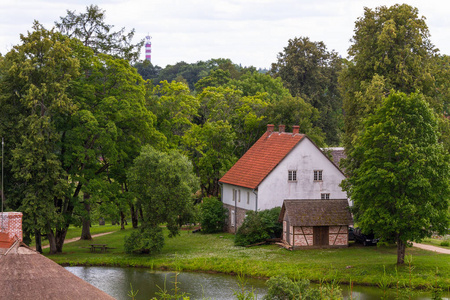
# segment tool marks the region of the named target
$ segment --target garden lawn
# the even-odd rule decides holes
[[[422,241],[423,244],[426,244],[439,247],[446,249],[450,249],[450,246],[442,246],[441,243],[445,240],[441,239],[439,239],[427,238]]]
[[[447,291],[450,287],[450,255],[440,254],[414,248],[408,248],[406,255],[412,257],[412,265],[413,269],[410,274],[408,264],[396,269],[396,247],[381,246],[377,247],[363,247],[358,244],[351,244],[349,248],[333,249],[315,249],[290,251],[275,245],[267,245],[247,248],[233,246],[234,235],[228,234],[194,234],[189,231],[181,231],[179,236],[172,238],[167,237],[169,231],[165,230],[165,244],[162,253],[153,256],[125,254],[123,248],[124,237],[134,229],[128,229],[96,238],[92,241],[78,241],[64,245],[62,254],[47,256],[58,263],[64,265],[143,267],[154,269],[186,271],[217,272],[232,274],[241,273],[246,276],[267,278],[278,275],[286,275],[292,278],[303,278],[317,282],[322,280],[331,281],[336,279],[343,284],[351,281],[355,284],[366,285],[377,285],[383,276],[394,286],[399,280],[400,286],[404,285],[409,286],[411,274],[411,283],[416,288],[427,288],[437,284],[443,286]],[[104,253],[90,253],[88,248],[90,243],[104,244],[117,249],[111,249]],[[44,254],[48,255],[48,249],[44,249]]]

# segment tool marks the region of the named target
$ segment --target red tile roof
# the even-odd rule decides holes
[[[304,134],[281,132],[271,132],[267,131],[236,163],[220,180],[219,182],[255,189],[267,176],[286,156],[305,136]]]

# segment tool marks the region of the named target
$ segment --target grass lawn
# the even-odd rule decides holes
[[[410,272],[407,265],[396,269],[396,248],[387,246],[371,247],[363,247],[358,244],[352,244],[347,248],[338,249],[306,250],[289,251],[274,245],[269,245],[247,248],[234,246],[233,242],[234,236],[226,233],[206,235],[184,231],[178,236],[174,238],[168,238],[166,233],[165,245],[162,252],[154,256],[125,254],[123,248],[124,237],[132,231],[130,224],[125,230],[96,238],[92,241],[78,241],[64,245],[62,254],[47,256],[58,263],[65,265],[120,266],[128,266],[145,267],[154,269],[187,271],[218,272],[233,274],[241,273],[247,276],[266,278],[283,274],[293,278],[305,278],[315,281],[325,280],[330,281],[336,279],[343,283],[351,281],[355,284],[362,284],[377,285],[382,277],[396,286],[398,280],[401,285],[409,285]],[[412,285],[417,288],[427,288],[437,283],[443,286],[447,291],[450,287],[450,255],[440,254],[415,248],[407,248],[407,255],[412,255]],[[92,243],[103,243],[117,249],[111,249],[106,253],[90,253],[86,247]],[[113,228],[117,230],[118,226],[106,228],[101,226],[91,232],[109,231]],[[48,249],[44,249],[44,254],[48,255]]]
[[[444,240],[443,239],[439,239],[427,238],[423,240],[422,243],[425,244],[431,245],[439,247],[446,249],[450,249],[450,246],[441,246],[441,244]]]

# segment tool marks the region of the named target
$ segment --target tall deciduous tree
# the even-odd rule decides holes
[[[196,191],[198,187],[198,182],[192,169],[192,165],[188,159],[175,150],[171,150],[167,153],[158,151],[150,146],[144,146],[140,154],[134,161],[133,166],[129,169],[128,173],[130,189],[141,204],[143,209],[145,227],[156,228],[161,223],[166,223],[171,235],[177,234],[178,230],[178,219],[184,212],[191,209],[193,204],[193,195]]]
[[[35,233],[37,249],[40,247],[40,235],[45,232],[50,242],[50,253],[58,253],[58,242],[66,236],[61,234],[66,220],[70,218],[70,208],[73,202],[67,180],[68,173],[64,170],[60,159],[62,135],[65,121],[76,109],[67,92],[71,80],[79,75],[79,62],[71,55],[69,39],[58,33],[44,29],[39,23],[35,22],[33,26],[33,32],[21,36],[22,43],[7,53],[2,63],[0,107],[3,121],[0,129],[6,138],[8,162],[7,168],[11,175],[8,185],[10,195],[16,199],[9,202],[9,206],[24,212],[24,232]]]
[[[125,27],[118,31],[112,31],[113,25],[105,24],[105,11],[101,9],[96,5],[91,5],[86,8],[86,12],[78,14],[74,11],[67,10],[67,16],[60,18],[60,22],[55,22],[57,29],[62,33],[72,38],[76,38],[83,42],[83,44],[93,49],[96,54],[101,53],[108,54],[118,58],[122,58],[131,61],[136,61],[139,59],[140,51],[144,43],[144,38],[136,44],[132,44],[132,40],[134,36],[135,30],[125,33]]]
[[[425,98],[437,112],[442,113],[442,103],[438,96],[438,91],[435,87],[433,61],[432,59],[436,51],[430,40],[430,35],[424,17],[419,17],[417,9],[405,4],[399,4],[389,7],[383,6],[373,9],[365,8],[363,17],[357,18],[352,43],[348,51],[350,60],[344,69],[340,77],[340,84],[343,96],[343,104],[345,115],[345,126],[344,145],[349,149],[359,130],[363,119],[381,105],[381,100],[393,90],[408,93],[419,91],[424,94]]]
[[[273,76],[282,78],[293,97],[300,97],[320,111],[320,118],[315,121],[315,125],[319,126],[326,135],[326,142],[331,145],[337,145],[340,141],[340,134],[341,130],[340,125],[342,100],[338,87],[338,74],[342,68],[342,63],[336,51],[328,51],[323,42],[312,42],[306,37],[290,39],[287,46],[278,55],[278,61],[272,64],[271,72]]]
[[[410,241],[418,242],[425,237],[429,237],[434,232],[444,232],[449,224],[449,216],[450,182],[448,177],[449,171],[449,156],[438,139],[438,124],[435,114],[420,94],[407,95],[403,93],[396,93],[389,96],[378,110],[366,120],[364,130],[357,138],[349,155],[356,162],[352,174],[345,182],[344,186],[353,202],[355,217],[359,225],[366,231],[371,230],[386,241],[394,240],[397,244],[397,264],[403,264],[406,244]]]

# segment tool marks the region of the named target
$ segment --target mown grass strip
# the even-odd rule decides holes
[[[387,246],[371,247],[363,247],[353,243],[349,248],[337,249],[305,250],[289,251],[274,245],[269,245],[247,248],[234,246],[233,241],[234,236],[226,233],[208,235],[194,234],[189,231],[182,231],[180,235],[174,238],[168,238],[166,233],[165,245],[161,254],[153,256],[125,254],[123,248],[123,238],[133,230],[128,226],[126,230],[119,230],[114,233],[96,238],[92,241],[79,241],[65,245],[63,254],[47,256],[58,263],[65,265],[77,265],[135,267],[142,267],[154,269],[187,271],[218,272],[230,274],[241,273],[246,276],[267,278],[278,275],[286,275],[292,278],[304,278],[317,282],[321,280],[330,281],[336,279],[343,283],[351,282],[361,285],[377,285],[385,271],[392,285],[398,281],[402,284],[409,285],[409,272],[407,266],[396,268],[396,248]],[[407,255],[412,255],[414,270],[412,274],[412,283],[415,288],[428,288],[437,283],[447,290],[450,288],[450,255],[439,254],[414,248],[407,248]],[[117,249],[111,249],[106,253],[91,253],[85,247],[92,243],[100,243]],[[44,254],[49,252],[45,249]]]

